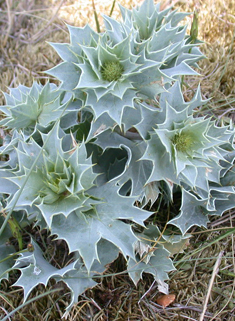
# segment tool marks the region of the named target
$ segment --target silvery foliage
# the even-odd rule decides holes
[[[190,37],[186,35],[186,27],[177,24],[187,15],[168,9],[161,11],[159,4],[155,5],[153,0],[145,0],[141,6],[130,10],[121,7],[122,23],[104,15],[105,32],[98,34],[87,25],[83,28],[68,26],[71,43],[51,44],[62,59],[61,63],[47,72],[61,81],[59,87],[49,83],[43,86],[34,82],[31,88],[21,85],[5,94],[6,102],[0,109],[5,116],[0,123],[8,132],[1,147],[0,180],[0,196],[2,214],[11,213],[21,227],[31,224],[47,230],[59,239],[65,240],[74,257],[73,262],[59,270],[46,260],[36,240],[31,240],[33,251],[27,250],[20,253],[15,262],[11,255],[16,250],[8,241],[12,234],[9,223],[3,230],[0,240],[1,253],[0,270],[0,279],[7,279],[10,270],[20,269],[21,275],[15,285],[23,288],[25,300],[38,283],[46,285],[51,278],[65,282],[71,291],[71,301],[66,310],[67,314],[80,294],[96,284],[94,276],[102,274],[121,252],[126,259],[128,274],[136,285],[144,273],[151,273],[161,287],[168,277],[167,273],[174,269],[170,256],[181,248],[188,237],[187,231],[194,225],[206,227],[209,215],[220,215],[235,203],[234,182],[234,130],[229,126],[217,126],[213,119],[195,116],[195,109],[208,102],[202,99],[199,87],[191,101],[185,102],[181,91],[180,80],[181,75],[196,75],[194,68],[202,55],[197,45],[190,43]],[[181,203],[178,215],[171,219],[163,235],[154,223],[157,214],[153,205],[161,198],[169,207],[176,195]],[[177,235],[170,233],[174,228],[182,232]],[[2,225],[4,218],[0,217]]]

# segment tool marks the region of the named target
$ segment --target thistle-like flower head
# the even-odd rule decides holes
[[[79,58],[77,62],[73,62],[72,66],[76,69],[71,74],[71,85],[70,90],[76,95],[80,95],[81,91],[85,93],[84,100],[84,106],[94,114],[95,118],[97,118],[104,113],[108,113],[109,115],[116,123],[121,124],[123,112],[126,106],[133,107],[133,101],[137,94],[130,77],[138,73],[139,66],[136,62],[139,56],[131,54],[130,43],[130,37],[127,37],[119,43],[114,46],[109,41],[107,34],[100,35],[96,43],[91,46],[82,44],[79,38],[79,31],[82,33],[81,28],[77,28],[78,30],[69,29],[72,39],[77,34],[77,45],[81,51]],[[71,65],[70,56],[62,56],[68,60],[48,71],[51,75],[57,75],[57,71],[61,71],[58,75],[62,82],[62,89],[65,82],[67,89],[68,84],[65,80],[65,75],[61,67]],[[74,46],[70,43],[70,50],[74,50]],[[56,43],[53,48],[57,49]]]
[[[118,61],[109,61],[105,63],[104,64],[101,68],[102,79],[109,82],[116,81],[118,81],[121,77],[123,73],[124,69],[120,62]]]
[[[47,72],[61,80],[61,88],[72,92],[75,96],[83,99],[85,109],[92,112],[95,120],[106,112],[119,126],[126,125],[127,115],[136,113],[135,104],[135,99],[155,99],[158,94],[164,91],[165,83],[171,83],[176,76],[184,74],[197,74],[190,66],[195,64],[202,56],[200,51],[187,44],[186,28],[177,27],[178,22],[186,16],[175,12],[169,13],[169,9],[160,12],[160,5],[154,5],[153,0],[146,0],[141,7],[131,11],[122,9],[123,22],[118,22],[110,17],[104,16],[104,21],[106,29],[103,34],[97,34],[88,25],[82,29],[68,26],[70,34],[70,44],[51,44],[64,61]]]
[[[147,142],[147,148],[145,154],[142,158],[152,160],[154,167],[152,174],[149,181],[156,181],[163,180],[180,185],[189,186],[195,190],[201,189],[209,193],[209,182],[220,184],[220,173],[222,169],[221,162],[227,153],[226,142],[230,141],[234,133],[227,127],[217,127],[212,119],[201,117],[193,117],[193,109],[205,103],[201,98],[198,90],[193,100],[188,103],[184,101],[179,84],[175,83],[168,93],[162,93],[160,101],[160,110],[154,114],[151,123],[153,129],[149,131],[150,138]]]

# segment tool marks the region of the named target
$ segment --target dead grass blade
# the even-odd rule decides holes
[[[212,288],[214,281],[215,278],[218,272],[219,268],[222,258],[224,251],[221,251],[219,254],[219,255],[214,266],[214,267],[210,281],[208,288],[208,290],[203,307],[202,313],[201,313],[199,321],[203,321],[204,319],[207,307],[207,306],[212,289]]]

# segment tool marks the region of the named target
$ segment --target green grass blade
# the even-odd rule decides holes
[[[92,0],[92,3],[94,15],[96,26],[97,32],[100,33],[101,32],[100,27],[100,26],[97,13],[95,5],[94,0]]]
[[[0,321],[5,321],[10,320],[10,317],[22,308],[31,303],[39,299],[52,293],[57,292],[63,290],[62,288],[56,288],[58,289],[51,290],[37,296],[20,305],[15,309],[9,313],[8,314],[7,316],[6,316],[2,319]]]
[[[227,237],[235,233],[235,228],[230,229],[225,233],[216,238],[209,243],[205,245],[200,248],[196,249],[192,252],[190,254],[186,255],[180,260],[176,261],[178,262],[173,261],[173,262],[176,268],[180,263],[181,263],[186,260],[190,258],[193,255],[197,254],[197,253],[202,251],[207,248],[212,246],[213,244],[217,243]]]

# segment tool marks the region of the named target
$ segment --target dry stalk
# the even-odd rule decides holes
[[[8,27],[6,33],[6,34],[3,41],[3,48],[5,47],[10,34],[13,26],[13,20],[14,22],[13,16],[14,18],[14,14],[15,13],[11,12],[12,0],[6,0],[7,8],[8,23]]]
[[[56,19],[58,13],[63,4],[64,0],[61,0],[58,6],[53,15],[44,27],[41,29],[32,37],[30,42],[28,43],[35,43],[41,39],[42,37],[48,33],[48,28],[52,22]]]
[[[221,251],[219,254],[214,266],[212,274],[209,285],[207,294],[205,300],[202,313],[201,313],[199,321],[203,321],[204,319],[207,307],[207,306],[212,289],[212,288],[216,274],[218,273],[220,262],[221,264],[222,257],[224,253],[224,251]]]
[[[217,316],[224,310],[226,306],[232,298],[234,290],[235,290],[235,277],[233,280],[233,284],[231,293],[229,298],[228,299],[227,303],[219,312],[215,314],[211,320],[211,321],[216,319]],[[232,249],[232,255],[233,269],[234,274],[235,272],[235,264],[234,247],[234,236],[232,233],[231,237]],[[233,225],[232,216],[230,216],[230,224],[232,228]]]

